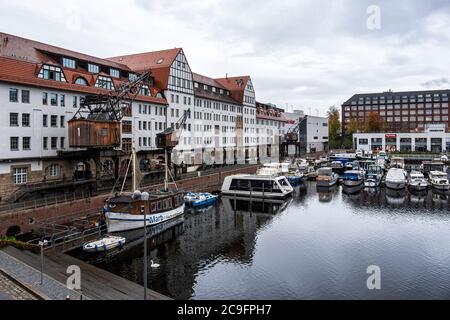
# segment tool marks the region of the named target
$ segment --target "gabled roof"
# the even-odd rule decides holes
[[[60,64],[60,61],[55,61],[51,54],[64,56],[94,63],[127,71],[131,70],[126,65],[80,53],[73,51],[27,39],[4,33],[0,33],[0,56],[36,63],[41,63]]]
[[[155,79],[156,85],[161,89],[166,90],[168,86],[168,82],[171,66],[179,54],[183,50],[180,48],[171,49],[137,54],[134,54],[108,58],[106,59],[118,63],[125,64],[132,70],[136,72],[142,72],[150,68]]]
[[[215,79],[215,80],[227,89],[229,90],[233,99],[241,103],[245,102],[244,101],[244,92],[250,79],[250,76],[241,76],[239,77],[231,77]]]
[[[68,82],[61,82],[41,79],[37,77],[41,64],[34,63],[16,59],[0,57],[0,81],[17,84],[26,85],[49,88],[56,90],[59,90],[75,92],[82,94],[105,94],[109,93],[109,90],[98,88],[94,86],[95,81],[92,75],[81,74],[73,71],[64,70],[65,77]],[[167,101],[164,99],[154,97],[138,95],[136,100],[145,102],[161,104],[167,105]],[[85,77],[90,86],[86,86],[74,84],[73,81],[80,76]],[[113,82],[117,85],[120,81],[118,80]]]

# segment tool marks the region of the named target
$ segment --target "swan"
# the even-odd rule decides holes
[[[150,267],[153,268],[159,268],[160,266],[161,265],[153,262],[155,261],[152,260],[150,261],[151,263]]]

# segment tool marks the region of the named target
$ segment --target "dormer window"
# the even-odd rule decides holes
[[[204,90],[208,90],[208,86],[206,85],[204,85],[203,88]]]
[[[79,85],[88,86],[88,84],[86,80],[87,79],[85,79],[81,77],[80,77],[76,79],[75,84]]]
[[[52,80],[62,82],[67,82],[65,78],[61,68],[59,67],[44,65],[41,70],[38,76],[39,78],[47,80]]]
[[[143,85],[140,89],[140,95],[146,96],[150,96],[150,91],[148,86],[147,85]]]
[[[220,89],[220,93],[222,96],[224,92],[223,89]]]
[[[89,63],[88,66],[88,72],[97,74],[98,73],[100,72],[100,69],[98,65],[93,64]]]
[[[137,78],[137,74],[133,73],[129,73],[129,80],[131,81],[135,81]]]
[[[214,87],[212,87],[212,92],[216,93],[214,92],[216,92],[216,88]]]
[[[73,59],[65,57],[63,57],[62,60],[62,65],[67,68],[75,69],[76,67],[76,61]]]
[[[195,88],[199,88],[199,83],[198,82],[194,82],[194,86]]]
[[[114,89],[114,85],[111,78],[102,76],[99,76],[97,79],[95,86],[99,88],[108,89],[108,90],[112,90]]]
[[[120,78],[120,71],[118,69],[110,68],[110,74],[111,76],[116,78]]]

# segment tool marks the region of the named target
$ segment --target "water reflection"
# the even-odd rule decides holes
[[[161,268],[149,271],[150,288],[177,299],[324,299],[359,298],[363,299],[430,298],[450,298],[450,255],[446,244],[450,242],[450,221],[448,195],[430,191],[421,193],[401,192],[386,189],[344,188],[340,186],[330,189],[318,190],[313,182],[296,190],[296,195],[288,201],[250,201],[244,198],[224,197],[218,205],[201,211],[188,211],[181,223],[163,228],[150,239],[149,258],[161,264]],[[114,256],[99,266],[142,285],[142,242]],[[365,285],[367,279],[366,268],[373,264],[380,266],[383,274],[383,290],[378,292],[368,291]]]

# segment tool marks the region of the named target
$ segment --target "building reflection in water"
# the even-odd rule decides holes
[[[242,266],[248,265],[252,263],[258,231],[270,223],[275,216],[287,208],[292,200],[284,201],[250,201],[244,198],[223,197],[220,205],[208,208],[199,212],[190,210],[184,216],[182,223],[160,227],[159,233],[149,239],[149,260],[153,260],[161,265],[159,269],[149,270],[149,285],[153,290],[177,299],[189,299],[193,297],[196,278],[199,274],[205,272],[219,262],[225,262],[236,263]],[[142,237],[140,243],[135,241],[132,248],[96,264],[109,271],[142,285],[143,261],[143,244]]]

